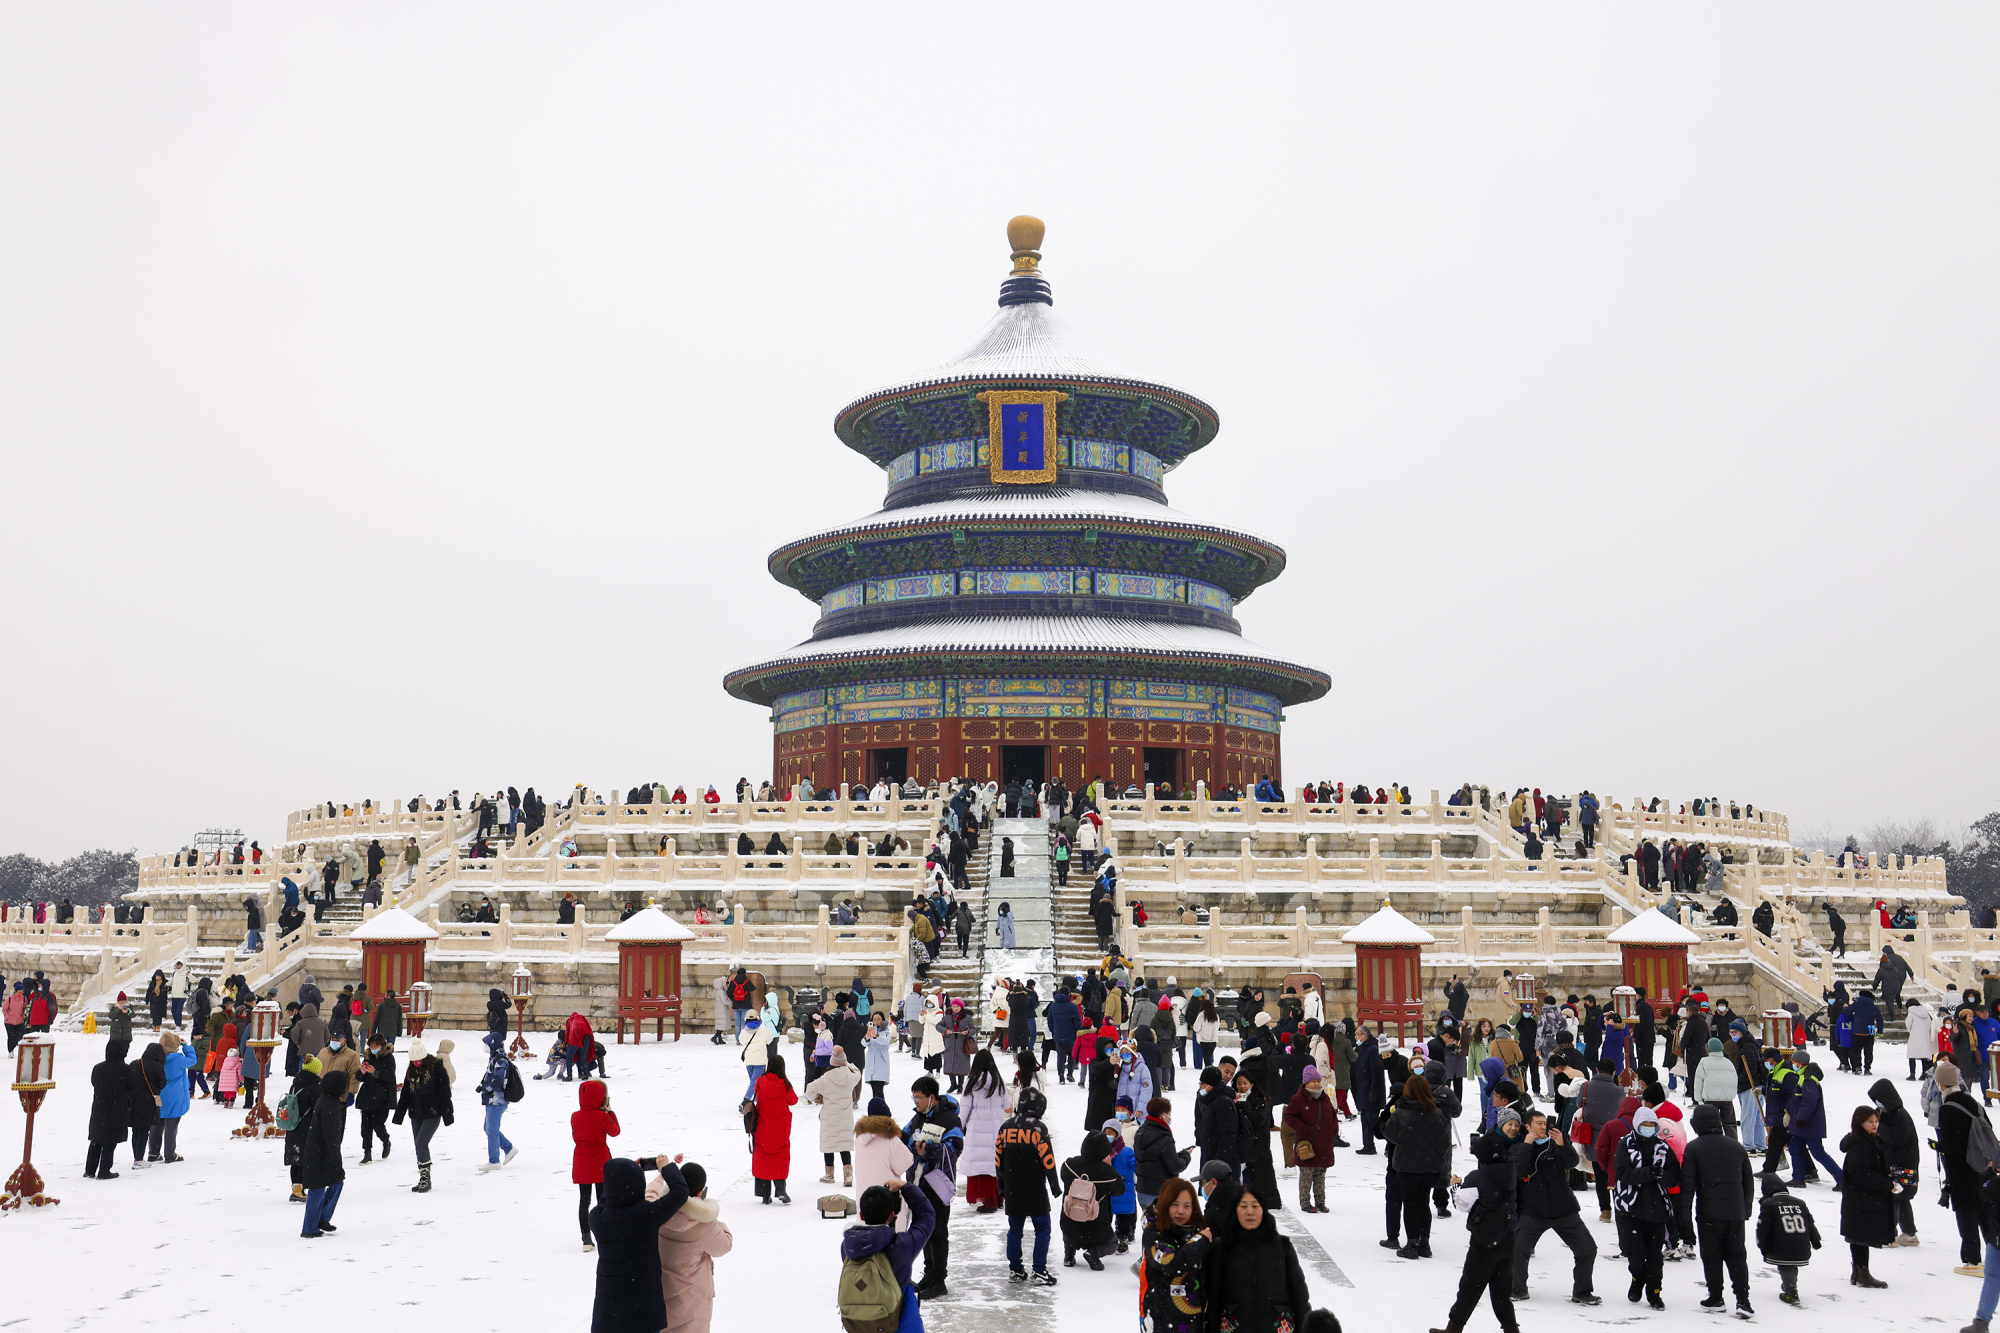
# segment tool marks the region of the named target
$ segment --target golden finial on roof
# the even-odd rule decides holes
[[[1011,219],[1007,225],[1008,240],[1012,248],[1013,272],[1017,274],[1038,274],[1038,262],[1041,257],[1040,250],[1045,234],[1045,225],[1039,218],[1022,215]]]

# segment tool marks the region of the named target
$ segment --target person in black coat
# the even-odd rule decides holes
[[[1234,1169],[1240,1167],[1239,1120],[1234,1105],[1234,1094],[1218,1068],[1212,1066],[1202,1071],[1196,1100],[1195,1137],[1204,1167],[1212,1162],[1222,1162]]]
[[[506,994],[497,988],[489,989],[486,1016],[486,1025],[489,1033],[496,1032],[504,1036],[507,1032],[509,1025],[510,1002]]]
[[[1461,1277],[1447,1322],[1450,1333],[1461,1333],[1483,1294],[1487,1294],[1503,1330],[1517,1333],[1512,1303],[1517,1183],[1511,1155],[1522,1123],[1518,1114],[1511,1112],[1491,1131],[1473,1135],[1469,1149],[1480,1165],[1459,1183],[1476,1195],[1467,1214],[1469,1241]]]
[[[1571,1251],[1573,1258],[1572,1302],[1591,1306],[1601,1302],[1594,1292],[1594,1264],[1597,1253],[1596,1242],[1582,1220],[1574,1192],[1568,1183],[1579,1162],[1578,1152],[1545,1112],[1530,1109],[1525,1114],[1523,1139],[1511,1151],[1517,1179],[1517,1224],[1511,1297],[1516,1301],[1528,1299],[1528,1266],[1540,1236],[1552,1230]]]
[[[1751,1317],[1745,1230],[1755,1203],[1755,1176],[1747,1149],[1725,1134],[1722,1112],[1714,1103],[1696,1105],[1689,1119],[1695,1134],[1684,1150],[1681,1163],[1681,1187],[1684,1200],[1691,1200],[1708,1294],[1703,1308],[1719,1310],[1723,1305],[1723,1273],[1726,1266],[1739,1317]]]
[[[1088,1090],[1085,1135],[1098,1134],[1105,1120],[1113,1118],[1116,1109],[1118,1066],[1111,1056],[1114,1043],[1108,1038],[1100,1037],[1095,1044],[1095,1054],[1088,1070]]]
[[[298,1179],[306,1191],[306,1207],[301,1236],[313,1239],[335,1229],[330,1223],[345,1181],[341,1153],[344,1136],[348,1080],[345,1071],[335,1069],[320,1080],[310,1119],[304,1131]]]
[[[379,1137],[382,1144],[382,1156],[386,1159],[392,1149],[386,1126],[388,1117],[396,1098],[398,1085],[393,1040],[378,1032],[370,1036],[360,1073],[354,1105],[361,1115],[362,1163],[372,1162],[374,1138]]]
[[[1225,1180],[1217,1185],[1204,1211],[1214,1239],[1204,1276],[1211,1327],[1228,1327],[1235,1333],[1276,1333],[1280,1327],[1300,1329],[1311,1310],[1309,1291],[1291,1241],[1278,1231],[1275,1219],[1252,1192]]]
[[[165,1050],[159,1042],[152,1042],[128,1067],[129,1119],[132,1131],[134,1169],[144,1161],[149,1131],[158,1118],[160,1095],[165,1085]]]
[[[1075,1254],[1081,1249],[1089,1268],[1102,1272],[1101,1257],[1117,1246],[1109,1202],[1124,1192],[1124,1179],[1109,1161],[1111,1144],[1102,1132],[1084,1136],[1078,1155],[1064,1162],[1059,1177],[1066,1200],[1061,1225],[1065,1267],[1075,1267]],[[1097,1217],[1086,1221],[1070,1217],[1066,1201],[1074,1182],[1081,1177],[1092,1182],[1098,1204]]]
[[[283,1160],[289,1169],[293,1201],[304,1202],[305,1190],[301,1182],[303,1153],[307,1132],[318,1097],[320,1082],[319,1062],[315,1056],[303,1062],[286,1095],[293,1097],[299,1114],[298,1123],[284,1134]]]
[[[691,1195],[676,1156],[672,1161],[663,1156],[652,1158],[667,1192],[656,1200],[645,1200],[644,1169],[637,1160],[613,1157],[604,1167],[603,1198],[589,1212],[589,1224],[598,1255],[591,1333],[660,1333],[667,1323],[661,1276],[658,1236],[660,1227],[681,1209]]]
[[[1921,1160],[1922,1141],[1910,1113],[1901,1102],[1900,1094],[1891,1079],[1883,1078],[1871,1086],[1868,1095],[1876,1107],[1880,1118],[1879,1137],[1887,1150],[1892,1170],[1908,1173],[1903,1179],[1907,1186],[1896,1198],[1897,1220],[1902,1236],[1915,1239],[1916,1230],[1911,1202],[1915,1193],[1914,1184]]]
[[[1186,1171],[1192,1159],[1194,1149],[1177,1150],[1171,1125],[1172,1103],[1163,1096],[1156,1096],[1147,1105],[1145,1118],[1134,1136],[1134,1192],[1141,1211],[1151,1205],[1167,1179],[1180,1176]]]
[[[1894,1199],[1905,1190],[1894,1179],[1888,1148],[1879,1136],[1880,1116],[1873,1106],[1856,1106],[1851,1122],[1852,1130],[1839,1144],[1844,1154],[1842,1183],[1841,1234],[1849,1243],[1852,1261],[1851,1284],[1863,1287],[1887,1287],[1887,1283],[1873,1277],[1868,1266],[1871,1247],[1893,1245],[1896,1234]]]
[[[1756,1229],[1756,1238],[1763,1261],[1779,1268],[1781,1279],[1781,1302],[1797,1307],[1803,1304],[1797,1290],[1798,1269],[1810,1262],[1812,1251],[1821,1247],[1822,1241],[1811,1213],[1804,1203],[1791,1194],[1780,1176],[1774,1173],[1762,1176],[1762,1197]]]
[[[1241,1178],[1245,1187],[1253,1192],[1268,1211],[1279,1211],[1282,1205],[1276,1178],[1272,1149],[1273,1118],[1271,1104],[1262,1089],[1246,1070],[1238,1074],[1235,1082],[1238,1123],[1238,1148],[1242,1165]]]
[[[112,1179],[119,1176],[112,1168],[116,1148],[129,1132],[132,1094],[126,1062],[130,1041],[113,1038],[107,1042],[103,1059],[91,1072],[92,1100],[88,1123],[88,1147],[85,1174],[87,1178]]]

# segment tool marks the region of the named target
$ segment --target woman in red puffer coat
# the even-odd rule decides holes
[[[782,1203],[791,1203],[786,1184],[789,1173],[792,1109],[799,1097],[787,1078],[782,1055],[773,1050],[768,1056],[767,1071],[754,1083],[753,1096],[756,1112],[756,1127],[752,1142],[752,1165],[755,1190],[761,1201],[768,1205],[774,1196]]]
[[[612,1155],[606,1139],[621,1134],[619,1120],[609,1106],[606,1085],[599,1081],[586,1078],[578,1088],[579,1110],[572,1114],[571,1125],[574,1144],[572,1180],[578,1187],[578,1216],[583,1248],[587,1253],[595,1248],[588,1220],[594,1191],[597,1202],[602,1203],[604,1170]]]

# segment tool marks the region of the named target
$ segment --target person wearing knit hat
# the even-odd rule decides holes
[[[1632,1303],[1644,1298],[1655,1309],[1666,1308],[1661,1292],[1666,1227],[1673,1214],[1673,1197],[1680,1188],[1680,1167],[1669,1144],[1660,1136],[1658,1116],[1651,1108],[1641,1106],[1631,1117],[1632,1131],[1613,1151],[1615,1186],[1614,1199],[1621,1245],[1632,1281],[1627,1294]]]
[[[413,1038],[409,1043],[406,1065],[392,1113],[393,1123],[401,1125],[407,1116],[411,1118],[414,1151],[419,1177],[411,1192],[421,1193],[430,1191],[432,1160],[429,1143],[439,1127],[453,1123],[454,1113],[449,1070],[441,1055],[433,1055],[420,1038]]]
[[[1298,1169],[1298,1190],[1300,1209],[1307,1213],[1328,1211],[1325,1201],[1325,1170],[1334,1163],[1334,1150],[1340,1144],[1337,1115],[1318,1066],[1307,1063],[1300,1072],[1300,1089],[1285,1102],[1281,1121],[1290,1154]]]
[[[1737,1069],[1723,1052],[1723,1041],[1717,1037],[1710,1037],[1706,1044],[1707,1052],[1691,1071],[1690,1094],[1697,1105],[1714,1105],[1723,1116],[1724,1132],[1734,1137],[1737,1125]]]

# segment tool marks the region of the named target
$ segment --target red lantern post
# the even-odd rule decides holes
[[[35,1117],[46,1094],[54,1087],[55,1044],[47,1035],[37,1033],[28,1035],[17,1047],[17,1068],[13,1088],[19,1094],[26,1118],[22,1164],[8,1177],[4,1193],[0,1193],[0,1210],[20,1208],[24,1203],[38,1207],[56,1205],[61,1200],[45,1195],[45,1182],[32,1164],[32,1146]]]
[[[244,1125],[231,1133],[235,1138],[281,1137],[266,1103],[266,1092],[270,1079],[272,1052],[280,1044],[279,1027],[282,1011],[276,1000],[263,1000],[251,1012],[251,1033],[246,1042],[259,1053],[260,1073],[256,1102],[248,1109]]]
[[[622,1045],[626,1019],[633,1021],[635,1043],[641,1039],[644,1021],[650,1018],[656,1023],[656,1040],[664,1040],[665,1019],[673,1018],[676,1042],[681,1038],[683,1005],[680,992],[681,942],[695,938],[695,933],[652,905],[608,931],[606,938],[618,946],[619,956],[617,1007],[618,1042]]]
[[[1762,1043],[1766,1049],[1786,1050],[1792,1048],[1794,1032],[1790,1012],[1781,1009],[1765,1010],[1761,1015]]]
[[[1378,1023],[1385,1032],[1393,1026],[1399,1044],[1406,1036],[1421,1037],[1423,1032],[1422,946],[1436,942],[1434,936],[1399,913],[1385,901],[1383,908],[1342,936],[1345,943],[1355,946],[1356,961],[1357,1015],[1363,1023]]]

